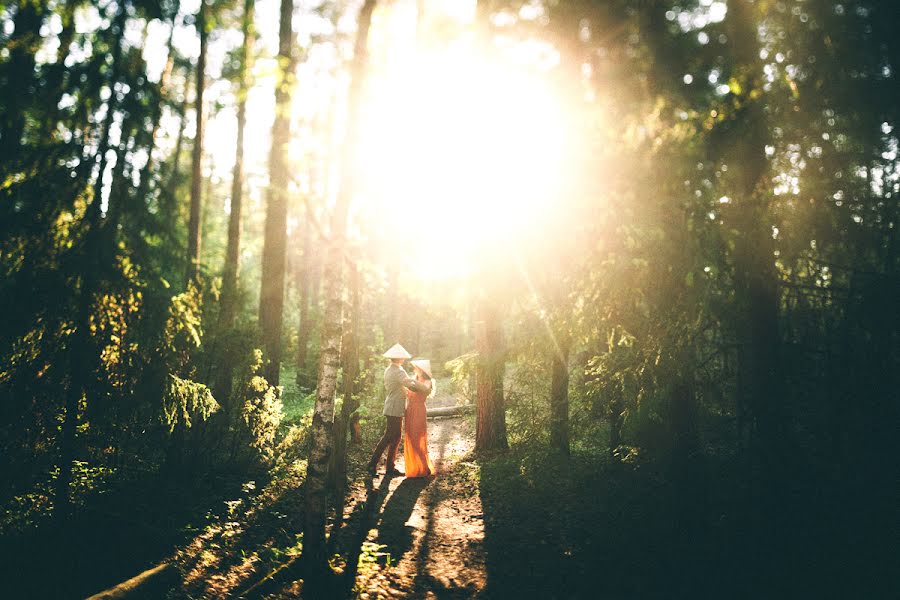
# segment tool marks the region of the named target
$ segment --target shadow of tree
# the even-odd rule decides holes
[[[667,597],[672,598],[759,597],[747,591],[755,564],[747,551],[753,535],[741,520],[741,498],[736,490],[733,495],[717,499],[718,509],[701,522],[689,518],[684,498],[701,503],[699,484],[689,491],[676,486],[664,471],[608,463],[604,456],[588,454],[565,457],[530,449],[481,460],[480,491],[485,523],[485,556],[489,582],[483,597],[492,598],[578,599]]]
[[[353,512],[346,520],[344,527],[334,533],[329,540],[330,553],[342,556],[346,564],[341,579],[341,586],[340,593],[334,597],[352,597],[359,566],[359,559],[370,530],[375,524],[380,510],[388,494],[390,479],[385,475],[377,488],[371,485],[367,486],[365,500],[358,503]]]
[[[413,532],[415,528],[406,524],[422,491],[428,486],[431,480],[423,478],[411,478],[403,481],[394,491],[384,509],[378,530],[378,543],[385,545],[387,554],[386,560],[397,560],[405,554],[412,546]]]
[[[435,511],[440,500],[437,485],[430,490],[425,502],[425,518],[426,528],[419,549],[416,564],[416,574],[413,584],[413,588],[417,593],[436,587],[443,587],[439,582],[427,573],[427,564],[435,529]],[[443,468],[447,444],[450,437],[450,428],[442,428],[441,435],[437,440],[438,455],[433,459],[437,468]]]
[[[239,595],[269,578],[273,565],[279,565],[277,571],[296,562],[296,556],[285,562],[285,553],[297,546],[303,515],[302,497],[296,492],[304,477],[303,469],[291,469],[289,473],[272,479],[258,492],[224,504],[225,510],[213,518],[209,526],[180,552],[178,565],[183,574],[180,591],[190,597],[220,597],[224,595]]]
[[[406,525],[420,497],[433,480],[428,478],[403,479],[387,500],[390,481],[386,476],[377,488],[368,487],[365,501],[359,502],[343,527],[330,539],[331,551],[340,555],[346,563],[343,575],[342,597],[355,597],[354,590],[359,572],[359,560],[371,528],[378,526],[377,543],[384,546],[385,553],[379,560],[383,567],[389,555],[392,560],[398,560],[409,551],[413,543],[414,528]],[[443,428],[441,435],[436,441],[438,452],[435,463],[440,465],[444,457],[446,446],[452,435],[450,428]],[[427,521],[432,528],[434,506],[430,500],[426,500],[428,514]],[[380,508],[387,498],[382,513]],[[425,497],[430,499],[432,495],[428,493]]]
[[[329,555],[341,557],[345,563],[344,571],[327,581],[320,582],[321,588],[316,590],[316,594],[332,598],[351,596],[355,582],[360,554],[369,531],[374,525],[381,507],[388,495],[391,478],[385,475],[377,487],[368,482],[365,499],[357,503],[351,515],[342,519],[336,518],[327,542]],[[287,589],[293,586],[305,576],[302,555],[294,557],[278,566],[273,570],[247,582],[235,595],[240,598],[247,599],[263,598],[270,594],[280,591],[290,594]]]

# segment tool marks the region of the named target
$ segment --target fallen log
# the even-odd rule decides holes
[[[118,600],[142,598],[159,598],[164,597],[167,590],[177,583],[179,575],[172,562],[164,562],[154,567],[146,570],[132,578],[120,583],[115,586],[91,596],[85,600]]]
[[[474,409],[473,405],[460,405],[456,406],[427,408],[427,418],[440,417],[460,416],[469,413]]]

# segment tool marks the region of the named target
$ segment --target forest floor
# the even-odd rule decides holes
[[[881,542],[865,552],[860,545],[834,544],[880,524],[834,518],[844,513],[843,502],[827,508],[804,503],[792,509],[778,544],[772,544],[773,525],[760,517],[757,500],[734,459],[718,460],[711,453],[681,474],[669,464],[639,455],[627,461],[611,461],[601,431],[583,435],[568,457],[552,451],[544,438],[516,442],[509,451],[491,455],[475,455],[473,415],[428,420],[429,449],[439,474],[429,479],[367,478],[364,467],[384,424],[372,398],[361,444],[349,447],[348,466],[350,483],[343,510],[330,517],[329,551],[336,575],[327,594],[304,588],[302,561],[304,443],[301,439],[266,479],[215,486],[219,494],[199,494],[198,482],[174,487],[177,497],[148,494],[142,503],[109,498],[102,511],[106,520],[93,513],[81,529],[59,532],[55,538],[30,536],[27,546],[13,544],[0,557],[0,598],[80,598],[171,559],[173,546],[176,585],[150,589],[144,596],[171,600],[245,598],[277,600],[292,598],[516,599],[834,597],[898,597],[882,592],[894,582],[878,578],[895,556]],[[431,406],[455,404],[452,395],[438,397]],[[142,527],[123,527],[127,517]],[[511,437],[521,435],[511,423]],[[307,402],[299,393],[293,401]]]

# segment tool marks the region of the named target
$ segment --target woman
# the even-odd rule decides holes
[[[434,466],[428,454],[427,428],[426,421],[427,412],[426,405],[426,399],[434,396],[435,388],[429,360],[413,360],[412,364],[415,370],[416,380],[421,384],[420,389],[426,389],[425,393],[409,389],[405,390],[408,400],[405,415],[404,460],[406,477],[411,478],[432,476],[436,474]]]

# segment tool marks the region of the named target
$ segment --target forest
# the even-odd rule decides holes
[[[0,0],[0,597],[18,599],[443,598],[900,598],[900,135],[900,3],[882,0]],[[427,453],[435,464],[428,477],[394,476],[390,460],[373,476],[370,456],[391,423],[386,350],[398,343],[427,368]],[[399,465],[410,470],[413,393],[409,391]]]

